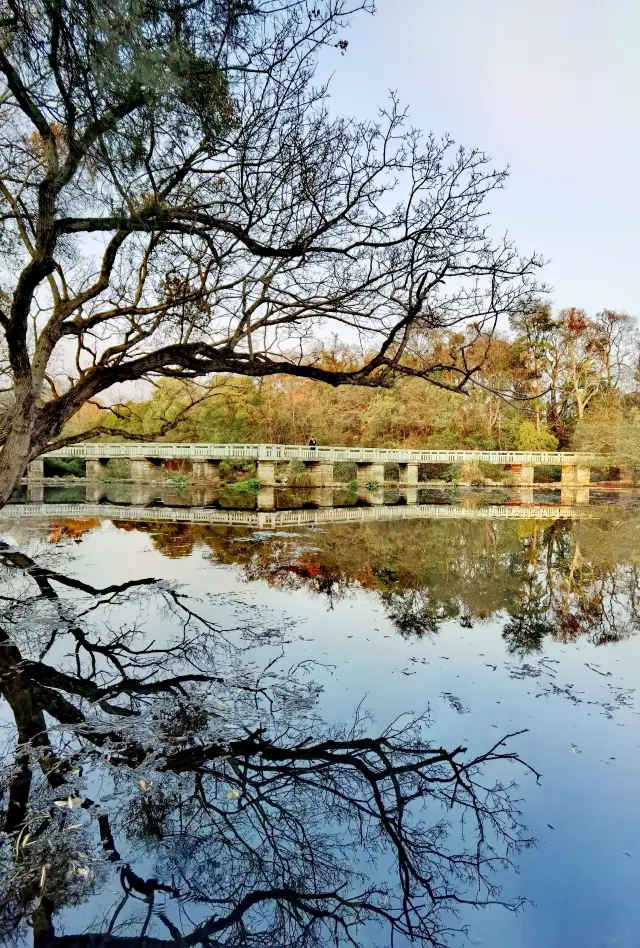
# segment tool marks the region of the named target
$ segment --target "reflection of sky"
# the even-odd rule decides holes
[[[508,732],[528,729],[528,733],[513,740],[512,747],[542,773],[541,784],[516,767],[505,768],[504,775],[519,779],[525,822],[539,841],[538,847],[519,858],[521,874],[505,876],[505,895],[527,895],[534,903],[516,917],[498,909],[476,912],[470,917],[472,943],[513,948],[634,947],[640,922],[640,811],[637,805],[640,752],[637,702],[607,714],[601,704],[612,704],[616,688],[635,688],[640,664],[640,640],[636,637],[599,650],[585,642],[567,645],[547,643],[544,653],[546,671],[538,678],[513,678],[508,669],[521,663],[505,655],[500,615],[463,630],[457,622],[446,622],[435,640],[405,641],[394,631],[376,595],[361,593],[337,602],[329,612],[325,600],[304,591],[280,591],[262,582],[246,583],[238,567],[216,565],[209,550],[196,549],[191,557],[171,560],[154,551],[149,535],[117,530],[110,523],[85,536],[71,569],[76,576],[101,585],[151,575],[179,582],[195,595],[220,594],[218,619],[232,618],[233,607],[224,605],[224,597],[296,619],[302,640],[287,648],[287,663],[310,657],[333,667],[332,673],[313,670],[326,686],[321,701],[324,717],[348,721],[362,698],[380,729],[403,711],[433,710],[433,742],[450,746],[461,743],[477,754]],[[572,686],[575,702],[563,695],[541,694],[552,686]],[[452,708],[452,697],[460,700],[463,714]],[[523,660],[537,666],[540,655]]]

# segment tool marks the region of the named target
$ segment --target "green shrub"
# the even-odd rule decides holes
[[[225,488],[228,491],[243,493],[257,493],[261,486],[260,480],[256,478],[252,478],[247,480],[232,482],[226,485]]]
[[[380,483],[376,480],[370,480],[365,483],[365,487],[367,491],[372,492],[377,492],[380,488]]]
[[[334,463],[334,481],[349,483],[356,481],[357,471],[357,466],[355,462],[349,461],[342,461]]]
[[[548,451],[553,452],[557,451],[558,445],[558,440],[550,431],[543,427],[539,432],[532,421],[526,419],[521,421],[517,429],[515,446],[516,450],[525,451]]]
[[[221,479],[232,481],[240,474],[254,473],[256,469],[256,462],[251,460],[235,459],[230,458],[224,459],[220,462],[219,472]]]
[[[478,466],[479,470],[481,484],[487,481],[496,481],[500,483],[505,483],[509,477],[509,471],[505,469],[504,465],[481,461]]]
[[[556,483],[561,481],[561,465],[551,465],[549,466],[541,466],[536,469],[536,475],[540,483]]]
[[[310,482],[310,475],[303,460],[293,459],[288,464],[286,476],[286,483],[295,486],[307,486]]]
[[[85,461],[80,458],[44,458],[44,477],[85,477]]]
[[[187,475],[178,473],[170,473],[166,475],[166,481],[174,492],[178,494],[184,493],[189,483],[189,479]]]
[[[127,480],[131,478],[131,460],[126,458],[110,458],[105,465],[105,472],[102,479],[106,481],[113,480]]]

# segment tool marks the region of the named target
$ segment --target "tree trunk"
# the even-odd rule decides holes
[[[28,424],[22,425],[18,424],[10,432],[0,454],[0,509],[7,503],[20,481],[31,458],[31,430]]]

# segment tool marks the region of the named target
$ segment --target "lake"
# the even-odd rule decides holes
[[[0,594],[3,598],[0,659],[3,834],[0,933],[7,944],[157,948],[160,944],[276,946],[483,945],[493,948],[632,948],[640,928],[640,704],[640,494],[591,489],[587,501],[542,487],[522,497],[505,490],[434,490],[361,498],[342,492],[199,497],[177,487],[133,496],[131,484],[109,484],[97,495],[83,485],[46,487],[35,500],[22,489],[0,515]]]

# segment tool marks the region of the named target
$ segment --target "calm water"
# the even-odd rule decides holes
[[[640,926],[640,811],[637,800],[640,766],[640,513],[637,494],[594,493],[572,518],[503,513],[513,498],[489,491],[423,494],[421,502],[462,508],[452,517],[303,524],[283,528],[161,521],[89,514],[30,516],[9,510],[0,521],[0,594],[3,598],[0,659],[3,834],[0,931],[6,943],[69,946],[246,945],[250,946],[383,945],[425,944],[588,948],[637,946]],[[46,502],[81,503],[83,487],[39,497]],[[535,504],[558,503],[560,495],[536,491]],[[122,485],[107,501],[132,504]],[[180,495],[162,499],[174,505],[190,500]],[[474,514],[496,503],[496,516]],[[314,503],[300,492],[297,507]]]

